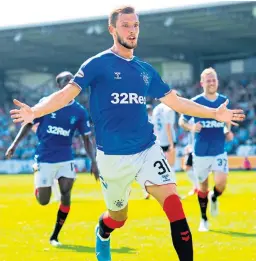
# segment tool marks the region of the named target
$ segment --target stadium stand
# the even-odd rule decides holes
[[[161,63],[168,61],[180,63],[188,63],[192,65],[191,79],[187,81],[182,80],[169,83],[185,97],[191,97],[201,92],[200,85],[198,81],[201,70],[206,67],[214,66],[220,76],[220,92],[230,97],[232,107],[241,107],[246,111],[247,119],[237,128],[233,128],[235,139],[225,145],[229,155],[251,156],[256,154],[256,102],[253,98],[256,94],[256,53],[255,8],[253,2],[226,2],[215,6],[206,5],[190,8],[169,9],[141,13],[141,20],[145,27],[141,35],[140,46],[136,52],[140,56],[151,61],[155,61],[160,73],[165,78]],[[34,104],[43,96],[50,94],[54,89],[54,78],[57,72],[68,69],[75,73],[81,63],[87,58],[109,47],[109,39],[107,31],[103,29],[107,21],[107,17],[101,17],[93,20],[88,19],[51,24],[34,25],[15,28],[1,28],[0,43],[0,86],[1,90],[0,103],[0,160],[4,160],[4,153],[20,127],[12,123],[8,113],[12,106],[12,99],[17,98],[29,104]],[[32,132],[19,146],[14,157],[18,159],[32,159],[37,141]],[[186,146],[187,134],[177,127],[178,142],[180,147]],[[25,75],[31,72],[40,74],[40,82],[36,82],[37,77],[29,77],[25,82],[19,79],[20,70]],[[85,155],[78,138],[74,139],[74,153],[78,156]],[[88,108],[88,95],[80,95],[79,100]],[[68,41],[67,34],[77,41]],[[242,65],[232,64],[238,60]],[[155,101],[147,100],[154,105]]]

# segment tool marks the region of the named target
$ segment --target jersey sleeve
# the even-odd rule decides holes
[[[148,95],[153,98],[159,99],[163,97],[168,93],[172,90],[171,89],[169,85],[164,82],[156,70],[151,67],[152,75],[152,77],[150,85],[148,91]]]
[[[100,65],[99,67],[99,58],[92,57],[83,63],[74,77],[70,82],[71,83],[73,83],[78,86],[81,90],[85,90],[88,87],[92,85],[92,84],[96,79],[98,77]]]
[[[80,119],[78,123],[78,130],[81,136],[82,135],[89,135],[91,132],[91,130],[89,118],[87,111],[84,109],[83,108]]]
[[[193,118],[194,117],[187,115],[182,115],[182,117],[186,122],[191,121],[189,120]]]

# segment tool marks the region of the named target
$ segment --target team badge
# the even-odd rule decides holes
[[[74,116],[73,115],[70,119],[70,124],[74,124],[76,121],[76,117]]]
[[[142,72],[140,76],[142,77],[145,84],[145,85],[149,86],[150,84],[150,77],[146,72]]]

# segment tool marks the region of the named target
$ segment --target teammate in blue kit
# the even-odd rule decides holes
[[[181,203],[176,190],[175,177],[159,145],[154,142],[156,138],[153,133],[153,126],[148,120],[146,105],[146,95],[160,100],[168,106],[181,113],[199,117],[216,119],[220,121],[230,122],[234,120],[244,120],[244,113],[240,110],[228,110],[225,102],[217,109],[208,108],[178,96],[164,83],[159,75],[152,66],[132,54],[136,47],[139,33],[139,19],[133,7],[126,6],[122,8],[114,10],[109,17],[109,31],[115,41],[111,48],[85,61],[71,82],[62,90],[51,95],[43,102],[31,108],[27,105],[15,99],[14,104],[21,108],[10,111],[14,122],[30,122],[37,118],[55,111],[64,106],[78,95],[80,91],[90,86],[91,90],[90,99],[90,111],[95,127],[97,147],[97,161],[100,171],[100,179],[105,200],[108,210],[100,217],[96,232],[96,255],[98,261],[111,261],[110,240],[110,235],[114,230],[123,226],[127,218],[128,204],[131,183],[135,180],[157,200],[163,209],[170,223],[171,229],[172,241],[180,261],[193,261],[193,253],[192,238]]]
[[[191,131],[195,133],[193,165],[194,171],[198,178],[200,184],[200,188],[198,192],[198,199],[201,211],[201,221],[199,227],[199,231],[209,231],[209,226],[207,216],[206,214],[208,201],[208,176],[210,172],[214,172],[214,177],[215,185],[213,189],[209,194],[210,208],[210,212],[212,216],[218,215],[218,202],[217,198],[222,194],[226,186],[227,180],[227,175],[229,170],[227,154],[224,149],[227,133],[230,132],[231,123],[226,124],[213,119],[210,120],[204,117],[194,117],[194,124],[188,123],[192,116],[184,115],[180,119],[179,125],[187,130]],[[227,98],[217,92],[218,88],[218,80],[216,71],[212,68],[206,68],[201,75],[201,84],[204,90],[202,94],[192,98],[193,102],[213,108],[218,108],[221,104],[227,100]]]
[[[71,199],[71,191],[76,175],[73,159],[72,150],[72,138],[76,130],[78,130],[83,139],[84,144],[87,154],[92,159],[92,171],[97,179],[99,174],[97,164],[95,158],[95,150],[91,142],[90,137],[91,130],[87,110],[74,100],[71,100],[65,107],[57,111],[39,118],[34,119],[33,123],[26,123],[21,129],[6,153],[6,157],[10,158],[13,154],[20,141],[25,137],[34,125],[39,123],[36,133],[39,143],[37,147],[35,156],[36,162],[33,167],[35,172],[35,194],[38,201],[41,205],[48,205],[51,195],[51,188],[55,179],[58,180],[61,196],[61,202],[57,216],[55,228],[50,239],[50,243],[55,246],[61,245],[58,239],[59,233],[66,219],[70,209]],[[56,77],[57,87],[61,89],[74,77],[70,72],[62,72]],[[43,98],[39,103],[44,101],[48,98]]]

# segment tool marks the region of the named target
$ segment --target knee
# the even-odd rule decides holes
[[[208,178],[207,180],[201,183],[200,184],[200,191],[204,193],[208,192]]]
[[[113,212],[110,214],[109,215],[112,219],[116,221],[121,222],[120,224],[122,224],[123,227],[124,223],[123,224],[121,223],[124,222],[127,220],[127,213],[121,213],[123,212],[113,214]]]
[[[60,190],[61,196],[66,198],[70,198],[71,194],[71,190]]]
[[[226,190],[226,183],[218,183],[220,184],[216,184],[215,186],[217,190],[221,193],[224,192],[225,188]]]
[[[227,183],[226,179],[224,178],[222,179],[220,179],[215,182],[215,187],[219,192],[223,192],[225,190]]]
[[[124,209],[117,211],[113,211],[109,210],[108,213],[109,213],[109,217],[110,217],[114,220],[120,222],[122,222],[119,224],[122,224],[122,227],[127,219],[128,212],[128,208],[126,206]],[[123,222],[123,225],[122,223]]]
[[[37,200],[40,205],[46,205],[50,202],[51,192],[51,188],[49,187],[44,187],[42,188],[36,188],[35,191],[35,195]]]
[[[43,198],[39,196],[37,199],[39,203],[39,204],[43,206],[48,204],[50,202],[50,198]]]
[[[71,192],[70,190],[68,191],[61,191],[61,200],[62,204],[66,205],[70,205],[71,197]]]
[[[208,191],[208,186],[204,186],[200,185],[200,192],[205,193],[209,192]]]
[[[123,218],[122,220],[123,216],[112,215],[111,217],[110,212],[106,212],[101,216],[99,221],[102,227],[103,226],[107,226],[109,228],[114,229],[123,227],[127,219],[127,216],[124,220]],[[121,219],[118,220],[116,219],[117,217]]]

